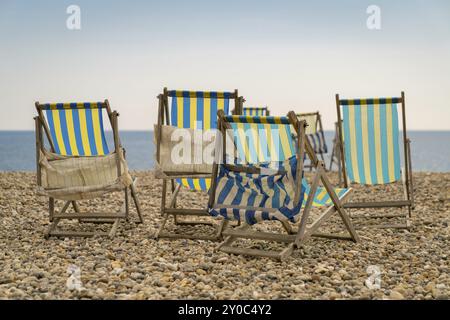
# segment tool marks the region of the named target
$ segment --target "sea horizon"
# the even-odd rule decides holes
[[[408,130],[408,136],[412,142],[411,147],[413,172],[450,172],[450,148],[442,147],[450,144],[450,130]],[[35,135],[34,131],[28,130],[0,130],[0,172],[23,171],[35,171]],[[127,152],[127,160],[130,169],[139,171],[152,170],[154,166],[154,155],[153,130],[121,130],[120,135],[122,143]],[[332,141],[334,137],[334,131],[326,130],[324,132],[328,148],[328,152],[325,158],[328,167],[332,148]],[[113,145],[111,130],[106,132],[109,147]],[[399,143],[402,143],[401,138]]]

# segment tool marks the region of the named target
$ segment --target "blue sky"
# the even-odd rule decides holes
[[[34,101],[48,102],[96,100],[109,99],[113,107],[121,113],[120,129],[151,129],[156,120],[157,96],[164,86],[175,89],[214,90],[239,90],[251,106],[268,105],[273,114],[283,114],[292,109],[301,112],[321,110],[326,129],[331,129],[336,117],[334,94],[339,93],[345,97],[397,96],[401,90],[406,90],[408,126],[411,130],[450,129],[450,1],[425,0],[367,1],[362,0],[318,1],[116,1],[94,0],[50,1],[1,0],[0,5],[0,92],[3,110],[8,109],[8,116],[0,116],[0,130],[33,129]],[[66,28],[66,9],[71,3],[81,7],[81,31],[71,31]],[[369,30],[366,26],[368,5],[378,5],[381,9],[381,30]]]

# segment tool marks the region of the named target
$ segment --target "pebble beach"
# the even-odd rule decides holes
[[[415,206],[411,220],[413,226],[408,230],[363,228],[358,230],[362,241],[356,244],[351,242],[313,238],[284,262],[267,259],[230,255],[214,250],[218,243],[192,240],[155,240],[154,236],[161,222],[160,205],[162,182],[155,179],[151,171],[132,172],[138,179],[138,192],[145,220],[144,224],[122,222],[114,239],[99,237],[88,238],[44,239],[48,224],[47,198],[35,195],[35,174],[20,172],[0,173],[0,299],[7,299],[396,299],[448,299],[450,295],[450,204],[443,195],[450,187],[450,173],[414,173]],[[378,190],[356,186],[352,198],[358,200],[375,200],[402,194],[397,185]],[[120,194],[109,194],[102,199],[81,203],[81,210],[118,210]],[[183,190],[179,197],[178,205],[189,207],[201,207],[206,205],[206,195],[192,191]],[[356,225],[365,226],[374,220],[364,216],[372,212],[352,210],[352,220]],[[69,268],[79,268],[80,285],[76,288],[68,286]],[[324,227],[332,229],[341,229],[340,220],[335,217]],[[209,227],[188,227],[188,232],[201,233],[210,231]],[[265,223],[257,228],[280,230],[276,224]],[[64,223],[66,228],[78,228],[78,222]],[[279,244],[265,243],[247,244],[269,247]],[[392,213],[400,209],[383,209],[376,212]],[[83,228],[103,228],[95,225],[83,224]],[[137,219],[133,207],[132,218]],[[374,274],[378,282],[372,282]]]

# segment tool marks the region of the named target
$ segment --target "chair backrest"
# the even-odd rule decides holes
[[[306,121],[308,125],[305,130],[305,132],[310,142],[313,149],[316,154],[327,154],[328,150],[322,125],[320,113],[318,112],[313,112],[309,113],[301,113],[297,114],[298,119]]]
[[[49,140],[51,139],[54,150],[51,150],[59,155],[70,156],[92,156],[105,155],[110,153],[107,143],[105,133],[103,122],[103,110],[107,109],[106,102],[98,102],[88,103],[63,103],[41,104],[37,106],[41,118],[47,126],[50,135]]]
[[[399,125],[397,105],[403,101],[403,98],[354,99],[348,100],[340,100],[337,95],[338,111],[338,121],[341,126],[342,137],[344,150],[344,162],[347,178],[352,182],[371,185],[392,183],[401,179],[400,151],[399,146]]]
[[[232,116],[228,116],[224,118],[230,125],[233,132],[234,144],[236,148],[236,157],[241,164],[254,164],[268,162],[277,162],[286,160],[295,155],[296,150],[295,143],[293,139],[293,134],[294,130],[287,117],[268,117]]]
[[[319,130],[319,113],[317,112],[312,112],[310,113],[301,113],[297,114],[298,119],[301,120],[305,120],[308,125],[305,130],[306,135],[311,134],[316,134]]]
[[[227,172],[229,166],[237,165],[238,172],[231,169],[238,180],[243,176],[250,177],[267,190],[272,189],[272,196],[266,195],[266,198],[271,198],[276,201],[270,204],[266,202],[258,205],[253,210],[264,207],[276,207],[280,196],[275,190],[278,183],[284,184],[283,180],[275,179],[275,175],[279,177],[288,177],[295,185],[295,191],[293,195],[285,194],[293,199],[295,208],[287,210],[286,214],[299,213],[303,202],[304,190],[301,186],[301,181],[303,177],[303,163],[297,161],[303,161],[305,149],[303,147],[307,140],[301,127],[305,122],[298,123],[294,113],[290,112],[287,117],[272,117],[226,116],[219,113],[221,124],[220,128],[223,135],[228,135],[228,139],[224,136],[224,144],[221,153],[226,163],[220,165],[221,169],[218,168],[218,162],[214,164],[213,176],[217,176],[219,172]],[[233,149],[244,162],[235,163],[237,158],[226,153],[230,150],[229,145],[231,136]],[[210,199],[209,206],[212,207],[215,197],[216,187],[214,179]],[[294,131],[300,135],[295,139],[292,133]],[[294,144],[294,138],[297,144],[301,148],[296,148]],[[264,154],[263,149],[268,150],[268,154]],[[258,171],[252,173],[252,168]],[[297,130],[293,126],[298,126]]]
[[[217,110],[224,110],[225,114],[230,114],[230,100],[236,98],[236,92],[215,92],[189,91],[171,90],[167,92],[167,97],[171,99],[170,106],[170,124],[179,128],[187,128],[208,130],[209,129],[217,129]]]
[[[261,108],[255,107],[244,107],[243,110],[243,115],[248,116],[269,116],[270,114],[268,107],[259,107]]]

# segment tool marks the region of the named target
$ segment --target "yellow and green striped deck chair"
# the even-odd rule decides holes
[[[68,219],[106,221],[113,223],[111,230],[107,233],[100,233],[113,237],[120,219],[128,219],[129,215],[128,195],[130,191],[135,203],[140,222],[143,222],[141,212],[134,185],[134,181],[128,173],[124,152],[119,140],[117,125],[117,112],[112,112],[107,99],[103,102],[83,103],[57,103],[35,104],[38,114],[35,120],[36,124],[37,166],[38,193],[49,197],[50,201],[49,207],[51,224],[46,236],[93,236],[96,232],[80,232],[58,231],[57,226],[61,220]],[[124,210],[114,213],[81,213],[77,201],[97,198],[112,191],[125,191]],[[110,122],[114,139],[114,149],[110,150],[106,137],[104,123],[104,117]],[[66,203],[59,212],[55,213],[55,200],[61,200]],[[47,150],[43,136],[44,131],[51,150]],[[76,213],[65,213],[71,203]]]
[[[401,224],[383,225],[383,227],[403,228],[409,226],[409,219],[413,205],[413,194],[410,149],[410,141],[407,137],[405,107],[405,96],[403,92],[400,97],[362,99],[341,99],[336,95],[340,139],[342,170],[345,186],[354,183],[365,185],[385,185],[402,181],[404,188],[404,199],[370,202],[346,203],[347,208],[363,208],[408,207],[408,215],[399,215],[406,218],[406,222]],[[402,126],[404,161],[404,165],[402,169],[400,155],[400,137],[398,109],[399,105],[402,115]],[[400,217],[390,213],[387,217]]]
[[[238,91],[228,92],[176,90],[169,90],[165,87],[163,93],[158,96],[159,101],[158,128],[162,126],[169,126],[182,129],[192,129],[204,131],[217,128],[217,113],[220,109],[227,114],[230,114],[231,107],[234,107],[235,114],[241,114],[243,98],[238,96]],[[181,187],[192,190],[203,191],[209,191],[211,183],[211,173],[197,174],[193,172],[179,172],[175,176],[165,172],[167,178],[163,180],[162,212],[164,219],[156,238],[184,238],[207,239],[213,240],[218,239],[218,233],[212,236],[191,235],[185,234],[163,232],[168,216],[173,215],[176,224],[197,224],[191,221],[179,221],[177,216],[185,216],[189,215],[198,216],[208,216],[206,209],[185,209],[177,208],[176,199]],[[169,207],[166,207],[165,200],[167,190],[166,181],[171,180],[171,189],[172,193]],[[157,136],[157,162],[160,162],[160,153],[161,141]],[[235,104],[231,106],[230,107],[230,102]]]
[[[222,112],[218,112],[222,136],[227,136],[225,143],[232,145],[222,147],[224,163],[215,163],[213,170],[214,179],[210,194],[209,213],[226,221],[236,220],[243,224],[239,227],[224,229],[223,234],[226,238],[219,246],[219,250],[229,253],[268,257],[282,260],[286,258],[299,246],[312,236],[319,236],[358,241],[358,237],[341,203],[346,199],[351,190],[346,190],[339,196],[329,182],[322,162],[318,160],[304,132],[306,123],[298,120],[294,112],[290,112],[287,117],[241,116],[227,116]],[[265,240],[286,243],[287,247],[281,251],[271,251],[232,245],[238,238]],[[316,230],[334,213],[339,213],[350,235],[318,234]],[[305,158],[305,152],[309,154],[314,164],[318,166],[311,187],[303,179],[303,162]],[[251,227],[263,221],[281,223],[287,234],[272,232],[253,231]],[[308,219],[312,206],[327,206],[328,208],[311,223]],[[319,182],[325,187],[318,189]],[[298,222],[298,227],[294,229],[293,224]],[[316,195],[320,197],[313,201]]]
[[[244,107],[243,110],[243,115],[248,116],[270,116],[270,112],[267,106],[265,107]]]

